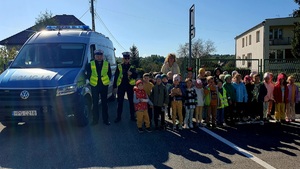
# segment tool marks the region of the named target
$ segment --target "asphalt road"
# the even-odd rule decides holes
[[[101,123],[95,126],[89,126],[81,128],[73,126],[71,123],[62,122],[58,123],[41,125],[25,124],[12,128],[6,128],[0,125],[0,167],[5,168],[28,168],[32,169],[51,168],[163,168],[177,168],[181,169],[185,168],[189,169],[194,168],[223,168],[238,169],[281,168],[296,169],[300,168],[300,123],[278,125],[274,123],[269,123],[262,126],[258,124],[254,124],[231,126],[224,127],[211,130],[206,128],[189,130],[175,131],[168,129],[165,131],[154,131],[150,133],[138,133],[135,122],[130,121],[127,104],[125,104],[122,121],[116,124],[112,122],[116,116],[116,102],[111,102],[109,106],[111,125],[107,126]]]

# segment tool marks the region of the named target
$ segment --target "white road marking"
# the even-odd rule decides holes
[[[294,125],[300,126],[300,123],[294,122],[289,122]]]
[[[262,160],[252,154],[244,149],[243,149],[239,147],[222,137],[211,131],[206,128],[205,129],[204,127],[200,129],[202,130],[215,138],[227,145],[231,147],[245,156],[250,159],[264,167],[264,168],[269,169],[275,169],[275,167],[274,167]]]

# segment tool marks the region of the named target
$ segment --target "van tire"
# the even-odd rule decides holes
[[[89,99],[85,98],[84,98],[80,105],[75,111],[75,117],[76,125],[80,127],[82,127],[87,126],[90,122],[92,120],[90,120],[92,116],[91,115],[92,111],[91,113],[91,101]]]

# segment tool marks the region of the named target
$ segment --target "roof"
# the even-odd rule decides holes
[[[244,32],[234,38],[235,39],[237,39],[252,31],[260,27],[264,26],[265,21],[264,21],[260,23],[251,28]]]
[[[22,46],[31,35],[36,32],[36,31],[35,27],[38,25],[35,25],[31,27],[20,32],[5,39],[0,41],[0,45],[9,46],[15,46],[19,45]],[[57,15],[51,18],[51,20],[53,19],[57,24],[55,25],[86,25],[78,19],[73,15],[68,15],[64,14],[62,15]]]
[[[238,35],[234,38],[237,39],[254,30],[265,25],[265,23],[274,22],[276,23],[281,20],[281,21],[284,20],[289,20],[291,21],[296,20],[294,21],[298,20],[298,18],[290,17],[285,17],[283,18],[272,18],[266,19],[260,23],[251,28],[244,32],[239,35]]]

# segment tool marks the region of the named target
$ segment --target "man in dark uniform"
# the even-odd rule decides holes
[[[106,125],[110,125],[110,123],[108,119],[108,107],[107,100],[108,88],[112,75],[110,65],[108,61],[104,60],[104,54],[102,50],[95,50],[94,53],[94,60],[93,60],[86,66],[87,78],[89,79],[91,87],[92,92],[93,106],[92,110],[93,114],[93,120],[92,125],[94,125],[98,124],[99,116],[99,105],[98,107],[99,99],[99,94],[101,95],[102,113],[103,123]]]
[[[135,84],[137,76],[137,74],[135,68],[129,63],[130,61],[130,57],[131,53],[129,52],[124,52],[122,53],[123,57],[123,63],[118,65],[118,67],[116,70],[114,78],[114,82],[113,86],[116,91],[117,88],[117,99],[118,103],[117,114],[117,118],[115,119],[115,123],[119,122],[121,119],[122,112],[123,108],[123,104],[125,92],[127,93],[127,95],[129,103],[131,120],[136,122],[135,113],[135,112],[133,100],[133,88]]]

